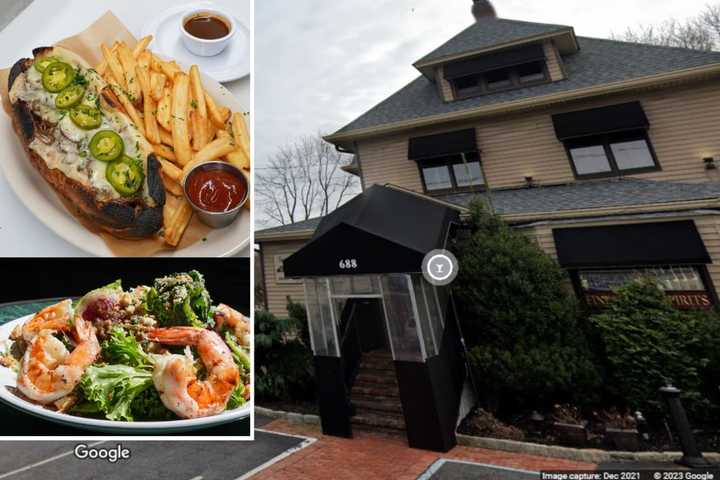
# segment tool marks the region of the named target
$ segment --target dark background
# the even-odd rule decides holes
[[[122,279],[124,288],[128,289],[142,284],[151,285],[156,277],[195,269],[204,275],[207,288],[215,304],[224,302],[245,314],[250,314],[250,280],[249,259],[244,258],[65,258],[2,258],[0,262],[0,303],[60,297],[79,297],[91,290],[104,286],[118,279]]]

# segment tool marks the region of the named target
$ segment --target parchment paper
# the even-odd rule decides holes
[[[98,64],[102,59],[100,45],[104,43],[109,46],[116,41],[124,41],[131,49],[138,42],[127,29],[112,12],[108,11],[85,30],[73,36],[64,39],[51,46],[60,46],[68,49],[81,56],[92,65]],[[74,208],[58,196],[68,211],[82,224],[87,228],[89,235],[95,234],[101,237],[115,256],[141,257],[152,256],[170,248],[164,244],[162,238],[158,237],[139,240],[126,240],[117,238],[92,226],[83,218],[77,215]],[[194,215],[179,245],[176,250],[182,249],[199,241],[203,241],[211,229],[198,220],[196,215]],[[8,96],[8,79],[10,67],[0,70],[0,94],[2,98],[2,106],[6,114],[11,115],[12,109]],[[177,198],[168,193],[167,197],[170,202],[177,201]],[[47,45],[36,45],[40,47]]]

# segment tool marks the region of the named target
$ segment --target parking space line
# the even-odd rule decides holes
[[[0,475],[0,480],[11,476],[31,469],[54,461],[72,454],[74,453],[74,450],[70,450],[70,451],[60,454],[54,456],[20,468]],[[87,446],[93,447],[100,444],[107,442],[104,441],[99,441]]]
[[[275,435],[305,439],[297,446],[293,447],[274,457],[237,478],[234,480],[246,480],[250,478],[261,471],[266,469],[274,464],[307,447],[317,441],[317,438],[310,437],[299,435],[290,434],[255,428],[255,432],[260,432]]]

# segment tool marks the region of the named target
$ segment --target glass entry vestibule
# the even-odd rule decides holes
[[[423,257],[429,252],[446,246],[451,224],[459,221],[459,211],[431,199],[391,187],[375,185],[323,219],[309,243],[284,261],[285,276],[303,279],[305,287],[305,300],[315,367],[319,407],[323,432],[329,435],[351,437],[355,406],[350,394],[363,358],[383,350],[389,352],[401,409],[396,415],[401,417],[410,447],[446,452],[456,444],[455,434],[466,377],[466,368],[458,324],[447,288],[430,286],[421,273]]]
[[[373,300],[378,303],[377,318],[363,317],[363,335],[359,341],[364,350],[389,349],[394,360],[420,362],[439,354],[444,330],[444,319],[441,313],[446,310],[448,299],[446,292],[431,285],[419,274],[384,274],[371,275],[308,278],[304,279],[305,291],[305,305],[307,310],[311,342],[314,355],[340,357],[343,340],[348,341],[348,328],[353,327],[349,323],[357,316],[358,300]]]

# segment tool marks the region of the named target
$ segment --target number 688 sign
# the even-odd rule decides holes
[[[358,268],[358,263],[356,259],[341,259],[339,262],[339,268],[342,270],[353,270]]]

